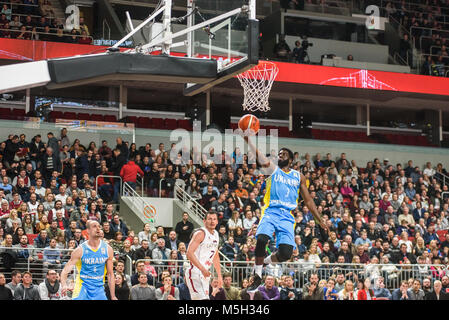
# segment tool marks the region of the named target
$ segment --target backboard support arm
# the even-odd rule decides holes
[[[256,20],[256,0],[249,0],[248,4],[205,21],[195,25],[194,13],[195,7],[195,0],[187,0],[187,28],[176,33],[171,33],[172,13],[172,0],[164,0],[162,6],[156,10],[153,14],[136,27],[134,29],[131,24],[131,31],[124,37],[112,46],[112,48],[117,48],[127,40],[156,18],[163,12],[163,32],[162,39],[155,39],[144,45],[139,47],[139,51],[152,51],[151,48],[159,46],[164,54],[170,54],[170,49],[174,39],[187,34],[188,41],[187,56],[191,57],[193,55],[193,51],[192,42],[193,44],[194,31],[209,26],[214,23],[224,20],[241,13],[248,13],[249,19]],[[131,21],[131,17],[127,13],[127,21]],[[126,51],[129,52],[136,52],[136,49]]]

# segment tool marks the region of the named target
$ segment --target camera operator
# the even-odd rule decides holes
[[[307,37],[304,37],[302,42],[301,43],[298,39],[295,43],[295,47],[296,46],[293,51],[293,58],[295,63],[310,63],[310,58],[309,58],[307,50],[309,46],[313,46],[313,43],[308,42]]]
[[[290,56],[291,50],[285,40],[285,35],[279,35],[279,42],[274,46],[274,50],[275,58],[280,60],[287,61],[288,61]]]
[[[301,47],[301,43],[298,39],[296,42],[295,40],[295,49],[294,47],[292,55],[293,57],[293,61],[296,63],[302,63],[300,59],[300,58],[303,54],[303,50],[304,51]]]

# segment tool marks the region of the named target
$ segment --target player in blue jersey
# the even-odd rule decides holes
[[[101,239],[101,235],[102,231],[100,225],[97,221],[89,220],[86,225],[88,232],[89,240],[78,246],[72,253],[71,258],[62,271],[61,276],[62,293],[65,294],[67,288],[66,286],[67,276],[75,266],[76,272],[75,287],[72,296],[72,300],[107,300],[104,284],[106,274],[107,274],[111,300],[117,300],[115,293],[115,278],[113,270],[113,249]]]
[[[256,234],[257,241],[255,252],[255,259],[254,280],[252,284],[248,289],[249,292],[256,290],[261,285],[263,264],[273,264],[286,261],[291,258],[295,244],[294,238],[295,218],[293,212],[297,207],[300,194],[304,202],[312,213],[317,223],[326,231],[328,231],[327,226],[318,212],[316,206],[307,189],[305,177],[297,171],[290,168],[292,164],[294,156],[292,151],[286,148],[280,148],[278,155],[278,161],[277,166],[263,155],[245,135],[244,139],[248,144],[251,151],[255,152],[260,163],[264,167],[270,167],[271,175],[266,181],[266,192],[264,198],[264,207],[262,208],[261,215]],[[277,250],[265,258],[266,250],[266,246],[274,232],[276,236],[276,244]]]

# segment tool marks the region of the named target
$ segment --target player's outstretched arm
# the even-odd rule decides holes
[[[254,152],[261,166],[265,168],[270,168],[273,172],[276,167],[276,165],[266,157],[263,153],[259,151],[252,141],[250,140],[248,135],[244,135],[244,139],[248,145],[250,150]]]
[[[107,275],[108,279],[108,285],[109,287],[111,300],[118,300],[116,296],[115,295],[115,277],[113,267],[113,257],[114,255],[113,250],[111,246],[107,245],[108,249],[108,258],[106,262]]]
[[[198,259],[194,253],[203,240],[204,240],[205,234],[203,230],[199,230],[194,233],[190,243],[189,244],[186,255],[189,261],[200,270],[205,277],[209,277],[210,276],[210,272],[200,263]]]
[[[67,277],[78,261],[80,258],[81,260],[82,252],[82,247],[78,247],[72,252],[70,260],[67,263],[61,273],[60,280],[61,287],[61,291],[62,295],[65,295],[67,290]]]
[[[215,270],[216,270],[219,284],[220,289],[221,288],[223,284],[223,280],[221,272],[221,267],[219,254],[218,250],[215,254],[213,261],[213,265]]]
[[[309,208],[315,220],[324,230],[328,232],[329,231],[322,217],[318,212],[317,208],[307,188],[305,176],[301,175],[301,179],[300,188],[301,195],[304,200],[305,205]]]

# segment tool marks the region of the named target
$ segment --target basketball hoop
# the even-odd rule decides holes
[[[251,69],[238,75],[237,76],[244,90],[243,110],[252,112],[257,111],[266,112],[270,110],[268,98],[274,81],[279,71],[278,67],[273,62],[260,62],[258,65]]]

